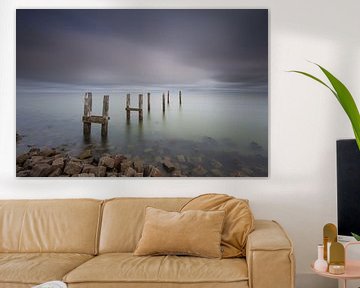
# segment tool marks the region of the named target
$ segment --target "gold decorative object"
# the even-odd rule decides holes
[[[330,249],[330,258],[329,269],[329,273],[336,274],[341,274],[345,273],[345,250],[344,246],[341,243],[335,242],[331,244]]]
[[[330,245],[335,242],[337,242],[337,228],[334,224],[330,223],[327,223],[323,228],[323,235],[324,253],[324,259],[328,261],[329,264],[328,253],[328,245]]]

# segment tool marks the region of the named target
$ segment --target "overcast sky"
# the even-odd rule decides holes
[[[250,87],[267,87],[268,76],[268,17],[267,10],[245,10],[240,10],[17,10],[17,80],[24,80],[84,85],[203,85],[216,83],[220,85],[236,85]]]

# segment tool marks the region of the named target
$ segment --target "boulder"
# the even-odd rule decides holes
[[[212,172],[213,176],[218,177],[222,177],[223,175],[222,171],[219,169],[211,169],[211,174]]]
[[[82,171],[82,173],[89,173],[96,174],[98,171],[98,167],[95,166],[90,164],[84,164]]]
[[[41,150],[38,154],[45,157],[49,157],[53,156],[57,154],[56,150],[49,148],[43,148],[45,149]]]
[[[52,162],[52,166],[54,170],[58,169],[59,168],[62,170],[64,167],[64,158],[57,158]]]
[[[144,169],[143,161],[139,160],[135,160],[137,161],[134,161],[133,166],[135,170],[139,173],[143,173]]]
[[[127,177],[134,177],[136,174],[137,173],[136,170],[131,167],[128,167],[125,172],[124,175]]]
[[[78,158],[82,160],[92,157],[92,151],[91,149],[87,149],[85,150],[80,154]]]
[[[128,159],[123,155],[121,154],[117,154],[116,156],[115,154],[114,160],[115,160],[114,164],[114,168],[115,168],[119,171],[121,171],[121,164],[124,160]]]
[[[49,177],[59,177],[62,173],[62,169],[58,168],[57,168],[51,172],[48,176]]]
[[[171,174],[172,177],[182,177],[183,176],[181,172],[181,170],[174,170]]]
[[[120,169],[121,173],[125,173],[125,172],[128,168],[132,166],[133,162],[130,160],[124,160],[120,165]]]
[[[43,156],[33,156],[32,155],[31,160],[33,166],[35,165],[42,160],[46,158]]]
[[[176,169],[175,165],[171,162],[171,160],[166,158],[166,160],[165,158],[162,162],[162,164],[167,171],[167,172],[171,172],[175,170]]]
[[[118,173],[114,172],[107,172],[106,175],[106,177],[118,177]]]
[[[69,175],[73,175],[78,174],[81,172],[82,168],[82,164],[78,162],[72,161],[69,161],[65,167],[64,172]]]
[[[17,173],[16,174],[17,177],[29,177],[30,175],[31,170],[22,170],[24,171],[20,171]]]
[[[33,177],[47,177],[51,172],[51,165],[45,163],[42,163],[34,165],[30,173],[30,176]]]
[[[111,169],[114,168],[115,162],[116,161],[112,158],[108,156],[103,156],[105,157],[101,157],[99,162],[99,166],[103,166],[107,167]]]
[[[29,153],[25,153],[23,154],[22,154],[16,157],[16,164],[23,165],[25,161],[29,159],[30,155]]]
[[[145,167],[144,172],[144,176],[147,177],[158,177],[162,176],[161,171],[156,167],[152,165],[149,165]]]
[[[204,176],[207,172],[207,170],[200,165],[199,165],[195,167],[192,171],[193,176],[195,176],[199,177]]]
[[[97,170],[95,174],[96,177],[105,177],[106,175],[106,167],[102,166],[98,166],[97,169]]]
[[[82,173],[77,175],[79,177],[95,177],[95,174],[93,173]]]

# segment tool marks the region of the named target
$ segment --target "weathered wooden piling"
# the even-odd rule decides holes
[[[163,93],[162,98],[162,108],[164,114],[165,112],[165,93]]]
[[[84,135],[89,135],[91,132],[91,122],[85,122],[84,120],[85,116],[86,118],[91,116],[92,106],[92,94],[91,92],[87,92],[85,93],[84,102],[84,106],[83,125],[83,131]]]
[[[86,94],[85,92],[84,103],[84,114],[82,119],[83,123],[83,133],[87,136],[91,134],[91,124],[93,123],[97,123],[102,125],[101,131],[101,135],[103,136],[107,136],[108,130],[108,120],[111,118],[108,116],[109,106],[109,95],[105,95],[103,99],[103,109],[102,116],[99,116],[91,115],[92,109],[92,94],[91,92],[87,92]]]
[[[167,104],[169,104],[170,100],[170,94],[168,89],[167,94]]]
[[[179,104],[181,107],[182,103],[182,93],[180,89],[179,91]]]
[[[143,119],[143,94],[139,94],[139,99],[138,106],[139,104],[138,108],[134,108],[130,107],[130,94],[127,94],[126,103],[126,109],[125,107],[126,113],[126,117],[129,122],[130,118],[130,113],[131,111],[135,111],[139,113],[139,121],[142,121]]]
[[[103,121],[101,128],[101,134],[103,137],[107,136],[108,132],[108,122],[109,116],[108,118],[109,112],[109,95],[105,95],[103,99],[103,107],[102,116],[104,120],[107,119],[105,120],[107,121]]]
[[[143,119],[143,94],[139,94],[139,100],[138,98],[139,102],[139,121],[142,121]]]
[[[147,95],[147,110],[150,111],[150,92],[148,92]]]
[[[130,120],[130,94],[127,94],[126,101],[126,116],[127,120]]]

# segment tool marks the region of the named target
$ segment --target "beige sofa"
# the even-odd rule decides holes
[[[211,259],[183,256],[150,256],[140,257],[132,255],[142,230],[145,207],[150,206],[172,211],[178,211],[189,199],[183,198],[117,198],[104,201],[90,199],[44,200],[0,200],[0,287],[28,287],[51,280],[62,280],[73,288],[91,287],[148,288],[239,288],[243,287],[262,288],[294,288],[294,260],[292,244],[283,229],[275,222],[267,220],[256,220],[255,230],[249,235],[246,258],[220,259]]]

